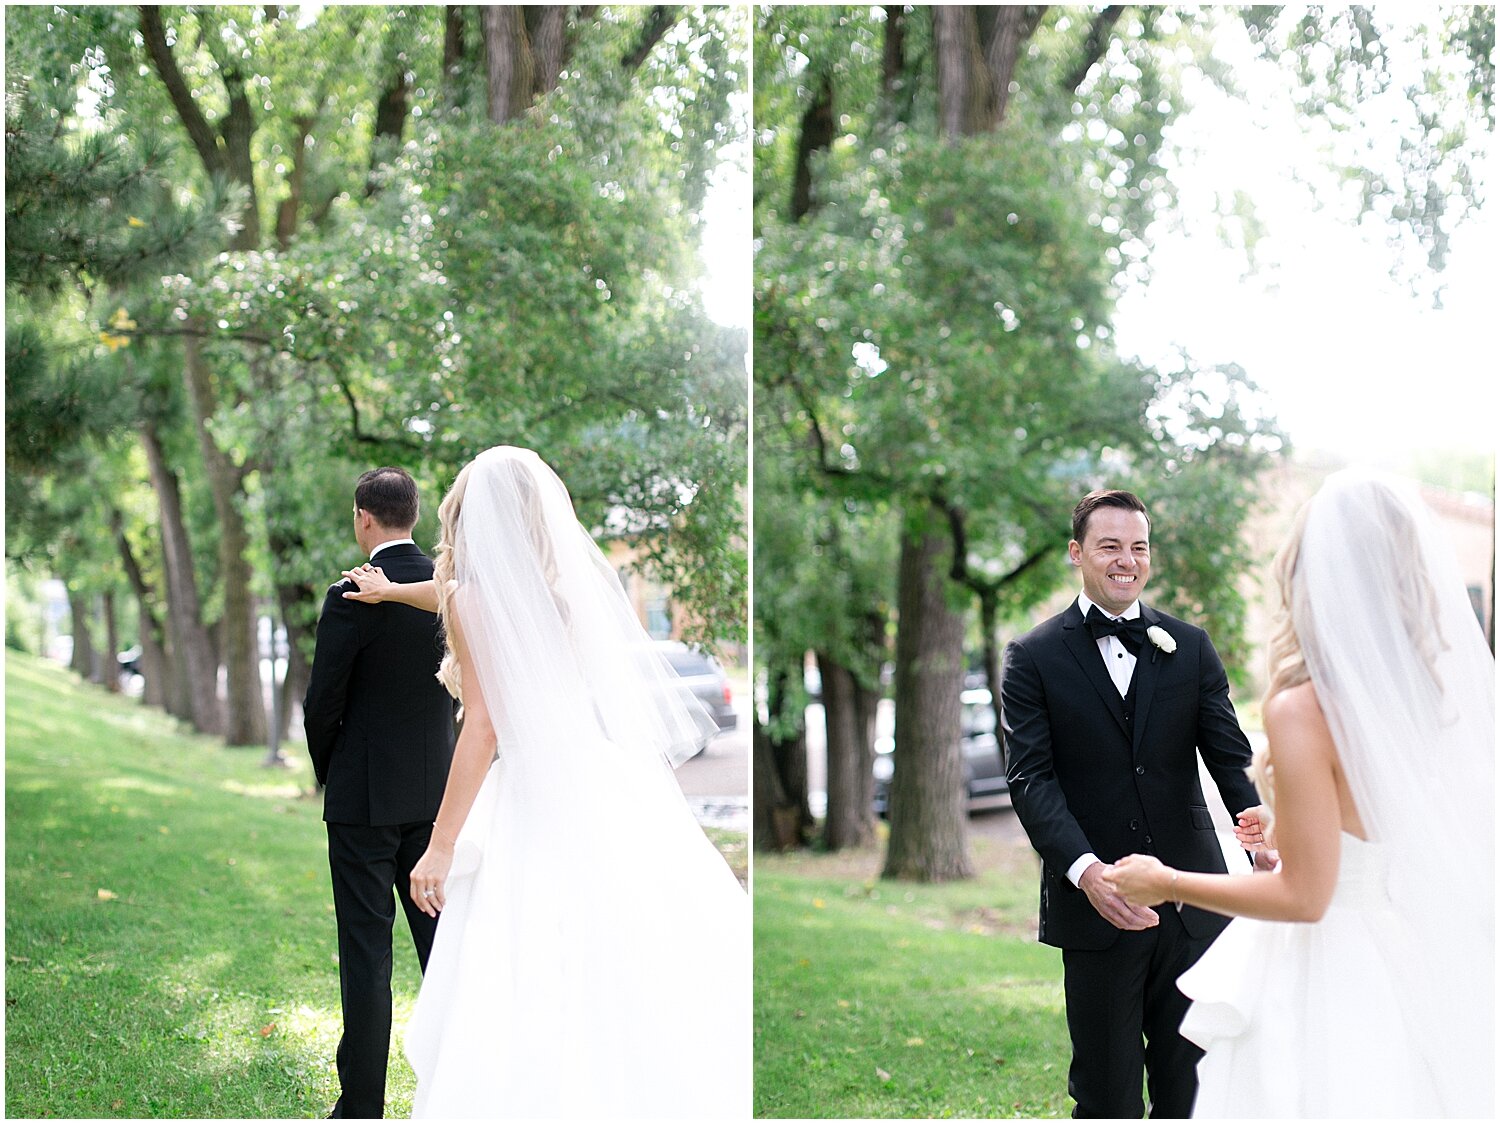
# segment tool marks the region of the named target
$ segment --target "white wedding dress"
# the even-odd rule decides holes
[[[1182,1023],[1182,1034],[1204,1048],[1195,1117],[1494,1118],[1495,1090],[1494,663],[1453,560],[1453,550],[1412,486],[1389,477],[1349,469],[1331,476],[1303,512],[1301,537],[1284,578],[1295,635],[1368,842],[1343,832],[1335,891],[1322,918],[1312,923],[1235,919],[1178,985],[1193,1001]]]
[[[750,1113],[749,899],[686,805],[669,764],[689,754],[713,722],[692,706],[641,628],[614,572],[578,523],[562,481],[532,452],[500,446],[479,455],[456,481],[453,610],[471,662],[462,691],[481,690],[497,734],[496,755],[458,835],[435,940],[404,1047],[418,1079],[413,1115],[442,1118],[615,1120],[640,1118],[747,1119]]]
[[[1180,1032],[1207,1052],[1198,1067],[1199,1089],[1193,1112],[1194,1118],[1407,1118],[1429,1116],[1440,1101],[1392,985],[1394,979],[1421,964],[1422,952],[1390,898],[1381,847],[1345,833],[1341,837],[1340,870],[1332,901],[1319,923],[1298,923],[1236,918],[1177,985],[1192,1001]]]
[[[494,762],[460,835],[434,947],[406,1039],[406,1051],[418,1078],[414,1116],[443,1118],[746,1118],[749,1111],[748,911],[745,893],[692,817],[665,765],[653,776],[608,743],[569,747],[571,778],[550,765],[533,769],[524,751]]]

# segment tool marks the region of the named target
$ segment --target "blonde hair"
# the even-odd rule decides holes
[[[449,624],[450,605],[456,569],[453,551],[458,521],[469,476],[474,462],[471,462],[462,468],[439,506],[440,537],[434,552],[434,578],[438,604],[438,613],[444,645],[444,654],[437,675],[438,680],[451,695],[461,703],[463,699],[460,667],[453,649]]]
[[[1389,603],[1412,647],[1419,653],[1439,699],[1444,693],[1437,669],[1438,656],[1449,647],[1440,631],[1437,592],[1423,563],[1419,527],[1397,494],[1382,484],[1371,488],[1371,512],[1384,536],[1372,535],[1369,548],[1386,552],[1383,562],[1396,586]],[[1302,639],[1295,628],[1295,581],[1311,500],[1299,510],[1290,536],[1278,553],[1272,566],[1280,596],[1269,645],[1270,680],[1262,705],[1281,692],[1311,680]],[[1274,805],[1274,778],[1267,748],[1255,752],[1249,774],[1268,808]]]

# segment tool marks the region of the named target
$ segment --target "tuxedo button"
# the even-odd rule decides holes
[[[1131,820],[1129,825],[1129,829],[1133,831],[1138,830],[1139,826],[1139,821],[1135,820]]]
[[[1136,775],[1143,775],[1147,771],[1143,765],[1138,765],[1135,769]]]
[[[1150,845],[1153,841],[1152,836],[1148,834],[1144,838],[1144,844]]]

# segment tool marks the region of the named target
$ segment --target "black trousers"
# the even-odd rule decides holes
[[[1103,950],[1063,950],[1066,1011],[1073,1052],[1069,1073],[1069,1093],[1075,1100],[1074,1118],[1142,1118],[1142,1073],[1144,1068],[1152,1118],[1188,1118],[1197,1090],[1196,1066],[1203,1052],[1178,1033],[1190,1001],[1176,988],[1176,980],[1204,953],[1212,939],[1192,938],[1185,930],[1175,907],[1168,903],[1155,907],[1161,922],[1150,930],[1122,931],[1113,945]]]
[[[397,899],[403,906],[421,968],[424,973],[438,921],[416,908],[409,898],[409,875],[429,843],[432,823],[382,826],[329,823],[328,828],[330,866],[337,925],[343,1028],[336,1056],[341,1092],[331,1116],[349,1118],[380,1118],[383,1113],[392,1016],[392,936]]]

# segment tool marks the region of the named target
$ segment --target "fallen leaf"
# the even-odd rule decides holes
[[[164,825],[158,827],[159,833],[166,835],[170,833],[170,828]]]
[[[906,1044],[908,1047],[912,1047],[924,1045],[924,1039],[920,1037],[911,1037],[906,1040]]]
[[[107,901],[116,900],[118,896],[115,892],[100,887],[97,892],[98,899],[102,901]]]
[[[825,901],[820,898],[814,898],[812,901],[812,906],[816,909],[824,909],[826,905]]]
[[[851,1007],[850,1001],[842,999],[837,1000],[837,1004],[840,1008],[844,1008],[846,1009]]]
[[[117,1099],[112,1102],[110,1107],[112,1111],[117,1111],[123,1107],[124,1101],[121,1099]]]
[[[268,1037],[276,1028],[276,1023],[272,1022],[262,1027],[259,1032],[259,1036],[263,1038]]]
[[[879,1079],[884,1082],[887,1082],[891,1080],[891,1074],[879,1067],[876,1067],[876,1074]]]

